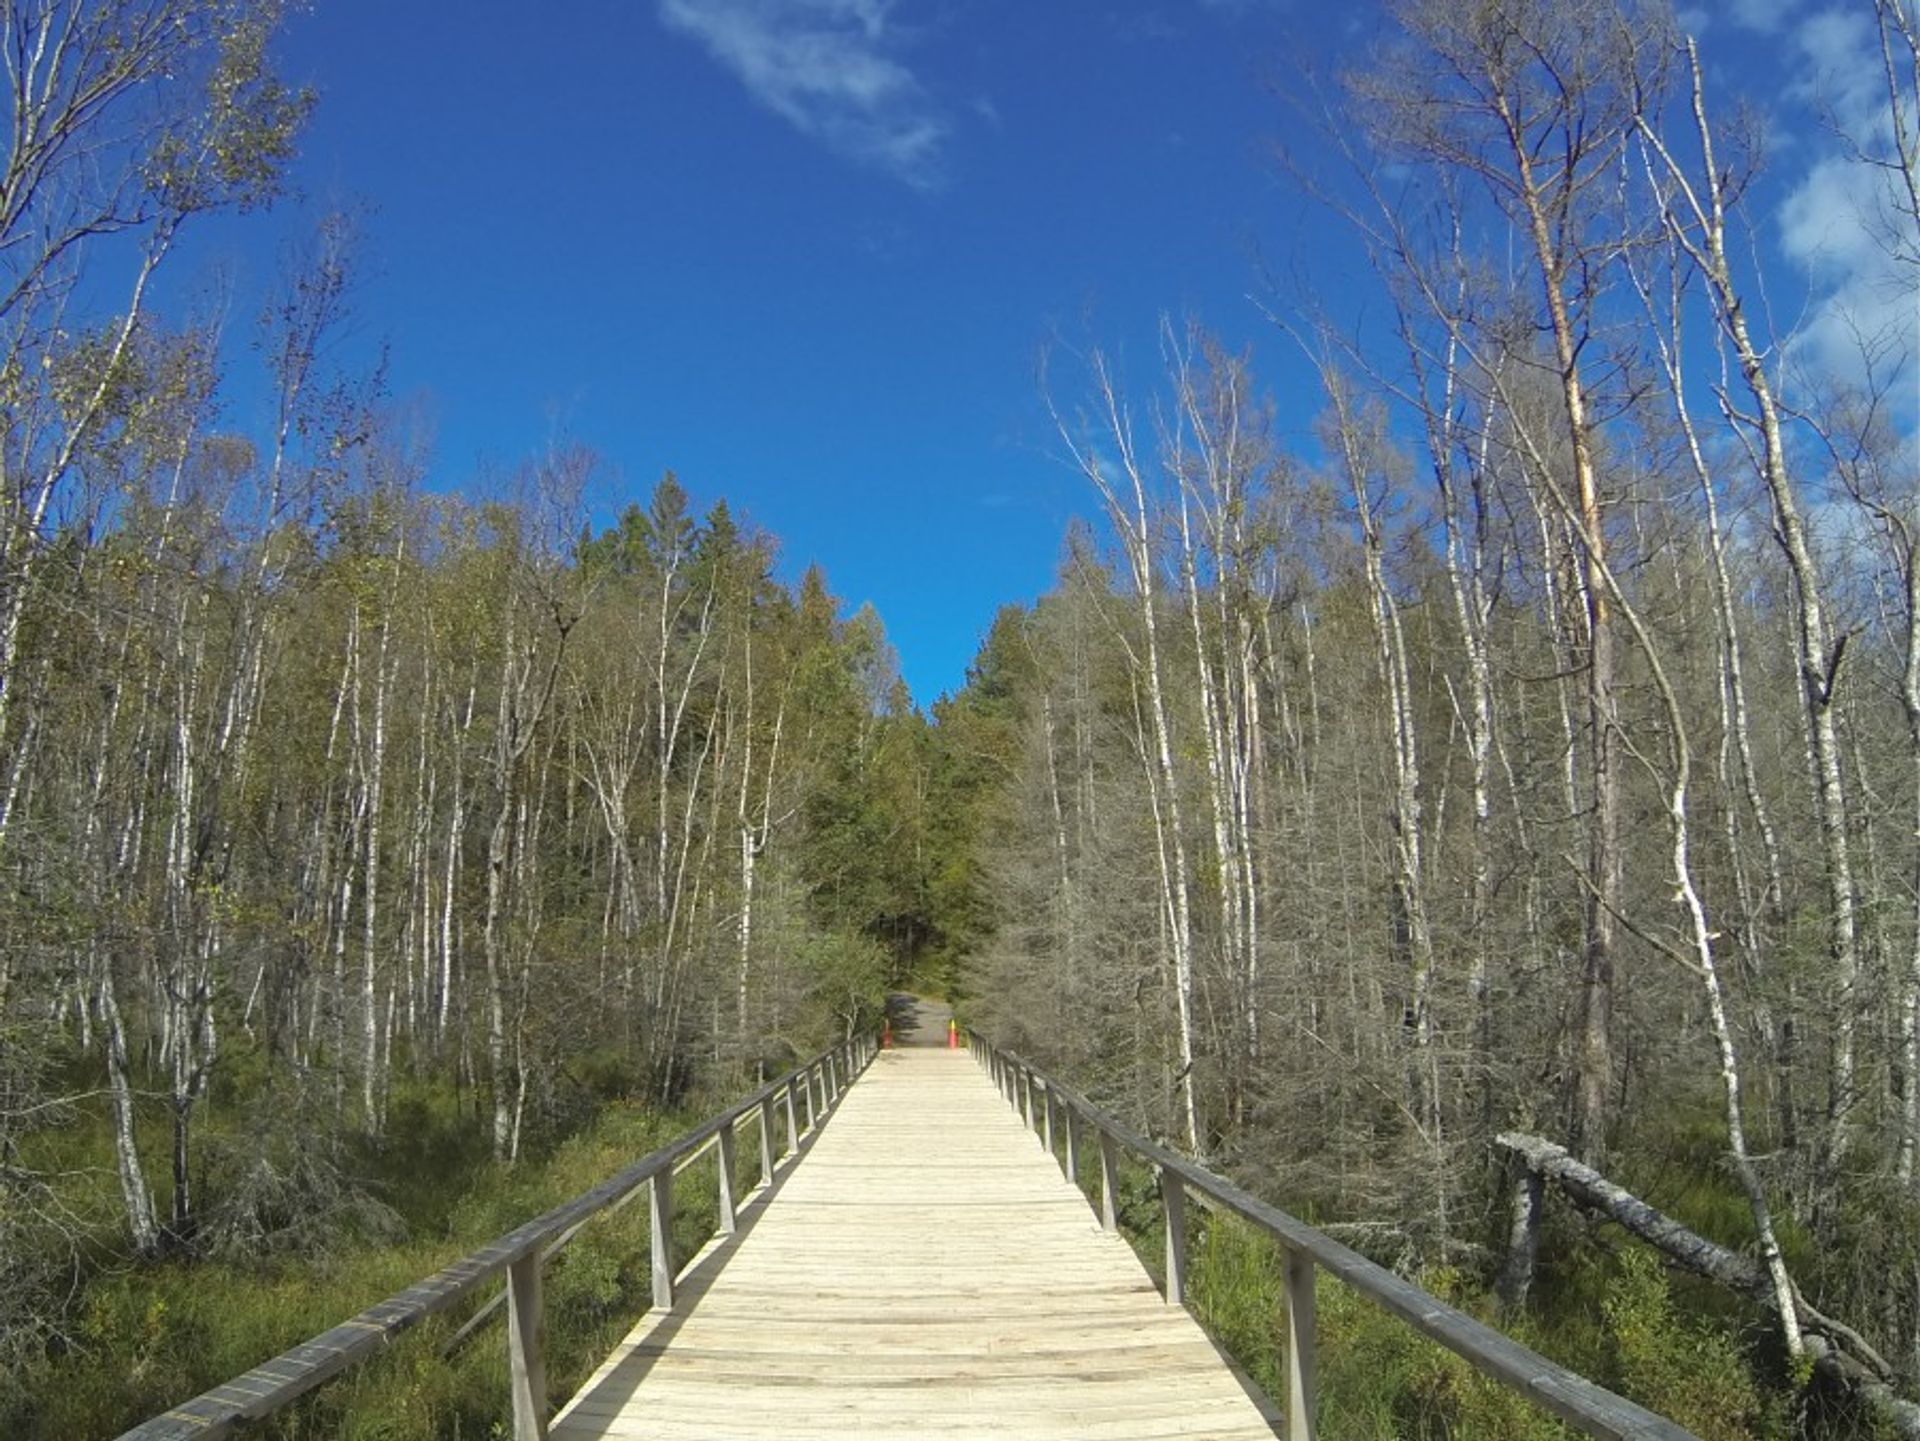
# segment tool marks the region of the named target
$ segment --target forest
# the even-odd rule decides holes
[[[250,354],[274,420],[257,435],[226,423],[233,361],[216,315],[162,314],[152,296],[184,230],[274,201],[315,100],[273,70],[280,0],[34,0],[0,12],[14,115],[0,204],[0,1376],[0,1433],[107,1435],[428,1270],[673,1122],[877,1021],[890,988],[945,992],[969,1025],[1061,1074],[1133,1123],[1705,1437],[1914,1434],[1920,1351],[1920,509],[1914,358],[1920,262],[1920,19],[1909,0],[1852,0],[1884,66],[1835,114],[1891,290],[1851,325],[1845,365],[1777,321],[1749,195],[1767,138],[1670,11],[1639,0],[1397,0],[1378,50],[1305,102],[1318,143],[1275,160],[1291,195],[1341,216],[1378,289],[1371,321],[1353,325],[1279,286],[1266,301],[1275,339],[1315,376],[1312,429],[1200,320],[1165,320],[1150,381],[1097,347],[1049,354],[1042,387],[1058,454],[1086,501],[1047,594],[1001,610],[959,691],[917,709],[876,612],[846,607],[817,567],[783,581],[777,539],[693,499],[672,474],[596,523],[605,461],[565,438],[498,475],[445,475],[371,369],[338,362],[354,296],[354,225],[328,216],[289,257]],[[1334,1310],[1322,1327],[1373,1388],[1328,1435],[1546,1436],[1434,1360]],[[424,1360],[286,1434],[488,1435],[485,1406]],[[1657,1206],[1709,1250],[1651,1244],[1568,1203],[1575,1170]],[[1272,1311],[1223,1232],[1207,1238],[1225,1344],[1257,1352]],[[565,1282],[583,1312],[616,1311],[619,1264]]]

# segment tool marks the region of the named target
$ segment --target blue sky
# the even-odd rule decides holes
[[[604,456],[603,517],[672,468],[703,505],[720,496],[781,539],[786,574],[817,560],[848,604],[876,604],[921,702],[957,685],[997,606],[1048,588],[1070,514],[1090,509],[1079,478],[1059,461],[1035,375],[1049,338],[1137,348],[1144,376],[1160,311],[1202,313],[1231,337],[1255,335],[1253,244],[1282,233],[1287,205],[1263,151],[1277,107],[1262,72],[1306,31],[1284,6],[850,0],[458,0],[327,0],[290,24],[283,66],[322,96],[295,172],[296,203],[209,229],[194,255],[232,272],[235,335],[301,217],[341,203],[364,209],[356,343],[389,345],[391,392],[433,419],[435,488],[459,488],[568,434]]]
[[[277,249],[324,208],[355,205],[365,213],[353,350],[389,346],[391,393],[432,418],[435,489],[460,489],[566,436],[595,448],[607,465],[595,512],[603,521],[671,467],[703,507],[720,496],[783,542],[783,574],[819,561],[838,595],[879,608],[920,702],[956,686],[997,606],[1047,589],[1070,516],[1092,511],[1083,483],[1060,459],[1038,388],[1037,360],[1051,339],[1117,348],[1142,384],[1152,378],[1157,317],[1196,315],[1232,344],[1255,343],[1286,425],[1304,431],[1314,407],[1303,373],[1253,305],[1261,264],[1310,266],[1334,308],[1365,303],[1347,288],[1351,244],[1282,184],[1268,151],[1287,114],[1273,90],[1302,66],[1337,69],[1373,10],[1268,0],[683,0],[326,0],[290,24],[283,68],[322,96],[294,176],[297,198],[272,214],[210,226],[195,255],[232,273],[237,313],[272,275]],[[1790,0],[1718,0],[1692,17],[1731,56],[1794,57],[1823,8]]]

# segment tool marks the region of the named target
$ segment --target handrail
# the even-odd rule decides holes
[[[877,1048],[872,1038],[860,1036],[832,1046],[608,1179],[357,1315],[254,1368],[123,1433],[121,1441],[210,1441],[272,1414],[327,1380],[385,1348],[394,1335],[470,1296],[504,1271],[515,1441],[544,1441],[547,1429],[541,1279],[542,1265],[589,1219],[630,1199],[645,1184],[649,1192],[654,1307],[671,1309],[676,1276],[671,1253],[672,1181],[683,1158],[689,1163],[710,1147],[719,1151],[719,1228],[730,1235],[738,1223],[732,1176],[736,1126],[757,1111],[764,1186],[772,1182],[776,1157],[775,1108],[785,1105],[786,1156],[797,1151],[801,1137],[817,1128],[840,1095],[870,1062]],[[804,1084],[805,1125],[799,1119]]]
[[[1016,1053],[1001,1049],[976,1033],[970,1037],[971,1050],[1005,1097],[1053,1155],[1056,1107],[1064,1117],[1067,1177],[1078,1187],[1079,1121],[1084,1120],[1100,1138],[1101,1222],[1109,1232],[1117,1228],[1117,1145],[1149,1162],[1158,1171],[1166,1220],[1168,1303],[1185,1304],[1185,1193],[1189,1189],[1278,1240],[1284,1250],[1288,1389],[1285,1435],[1288,1441],[1310,1441],[1314,1433],[1314,1266],[1320,1265],[1365,1297],[1461,1357],[1478,1372],[1495,1379],[1586,1435],[1610,1441],[1698,1441],[1691,1432],[1559,1365],[1440,1300],[1332,1238],[1130,1128]]]

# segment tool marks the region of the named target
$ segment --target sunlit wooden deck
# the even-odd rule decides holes
[[[708,1441],[755,1437],[967,1438],[1273,1438],[1274,1421],[1183,1308],[1166,1304],[1123,1239],[1102,1229],[1096,1216],[964,1051],[912,1049],[882,1052],[765,1204],[744,1211],[738,1235],[716,1241],[683,1278],[671,1313],[650,1313],[551,1424],[556,1441],[605,1436]]]

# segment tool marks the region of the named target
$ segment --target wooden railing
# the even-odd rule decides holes
[[[120,1441],[209,1441],[272,1414],[346,1369],[384,1350],[399,1332],[476,1294],[504,1272],[514,1441],[544,1441],[547,1431],[542,1267],[591,1219],[627,1203],[645,1186],[649,1200],[653,1306],[663,1311],[672,1308],[677,1275],[672,1252],[673,1178],[711,1151],[718,1156],[718,1231],[732,1235],[739,1219],[733,1166],[741,1127],[754,1126],[759,1139],[761,1185],[773,1182],[777,1159],[797,1151],[802,1136],[814,1130],[875,1052],[873,1040],[860,1036],[822,1053],[595,1187],[523,1225],[364,1312],[249,1371],[124,1433]],[[784,1149],[778,1143],[777,1112],[784,1110]]]
[[[1001,1091],[1052,1155],[1060,1155],[1057,1132],[1064,1129],[1063,1170],[1078,1187],[1083,1128],[1090,1130],[1099,1150],[1099,1215],[1107,1231],[1118,1228],[1118,1155],[1129,1152],[1156,1170],[1164,1213],[1166,1297],[1170,1304],[1185,1304],[1187,1288],[1186,1205],[1189,1191],[1201,1204],[1236,1216],[1278,1242],[1285,1258],[1283,1272],[1286,1397],[1283,1435],[1287,1441],[1312,1441],[1315,1425],[1315,1270],[1321,1267],[1388,1312],[1586,1435],[1616,1441],[1697,1441],[1683,1428],[1573,1373],[1445,1303],[1323,1233],[1131,1129],[1025,1059],[974,1034],[969,1047]]]

